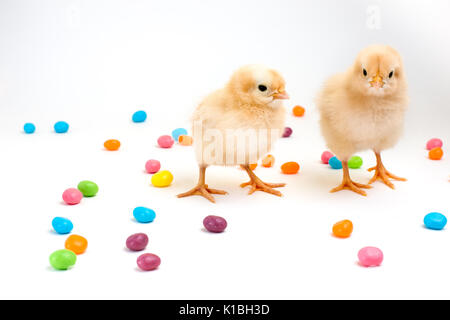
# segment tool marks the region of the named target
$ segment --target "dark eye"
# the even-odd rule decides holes
[[[393,78],[392,77],[394,73],[394,71],[391,71],[389,74],[389,78]]]
[[[363,74],[366,78],[367,75],[367,73],[366,69],[363,69]]]
[[[264,85],[260,85],[259,84],[258,89],[263,92],[267,90],[267,87]]]

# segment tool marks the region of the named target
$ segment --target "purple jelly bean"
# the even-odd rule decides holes
[[[210,215],[210,216],[205,217],[203,221],[203,224],[206,229],[211,232],[218,233],[222,232],[226,229],[227,225],[227,223],[225,219],[221,217],[217,216]]]
[[[290,127],[285,127],[282,137],[286,138],[291,136],[291,135],[293,131]]]
[[[148,243],[148,237],[146,234],[142,233],[138,233],[132,235],[127,238],[126,242],[126,246],[129,250],[134,251],[140,251],[145,249]]]

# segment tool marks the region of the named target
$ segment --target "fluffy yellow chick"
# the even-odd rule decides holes
[[[213,194],[227,194],[223,191],[209,188],[205,183],[205,172],[207,167],[211,165],[228,166],[240,165],[249,175],[251,181],[241,184],[241,187],[251,186],[250,194],[257,190],[281,196],[281,193],[273,188],[285,186],[281,183],[274,184],[261,181],[250,168],[250,164],[255,162],[270,150],[275,140],[283,134],[285,119],[285,111],[282,100],[289,98],[285,90],[285,82],[283,78],[277,71],[258,65],[249,65],[241,68],[234,73],[224,88],[215,91],[206,97],[195,110],[193,117],[193,127],[194,145],[196,156],[199,166],[199,180],[197,186],[187,192],[177,195],[183,197],[194,195],[200,195],[215,203]]]
[[[408,104],[407,83],[401,56],[395,49],[385,45],[372,45],[362,50],[357,57],[355,62],[346,72],[334,75],[325,84],[316,101],[321,117],[320,123],[322,132],[328,146],[342,162],[343,170],[343,180],[341,185],[331,190],[333,192],[348,189],[365,196],[367,194],[360,188],[370,188],[370,186],[353,182],[350,178],[347,161],[356,152],[370,149],[374,151],[377,159],[377,165],[368,171],[375,170],[375,174],[368,184],[370,184],[379,179],[391,188],[395,188],[388,178],[403,181],[407,179],[397,177],[386,170],[381,160],[380,152],[395,145],[399,139],[403,130],[404,116]]]

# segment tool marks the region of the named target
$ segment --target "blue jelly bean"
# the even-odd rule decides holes
[[[328,163],[329,163],[330,166],[334,169],[342,169],[342,162],[335,156],[331,158],[330,158]]]
[[[35,129],[35,125],[32,123],[26,123],[23,128],[25,133],[30,134],[34,133],[36,128]]]
[[[155,219],[156,215],[154,210],[144,207],[136,207],[133,211],[133,215],[136,220],[141,223],[147,223],[151,222]]]
[[[182,128],[178,128],[172,131],[172,136],[174,140],[178,142],[178,139],[180,135],[187,135],[188,133],[186,129]]]
[[[55,231],[59,234],[67,234],[71,232],[73,228],[73,226],[72,222],[68,219],[60,217],[55,217],[52,221],[52,225]]]
[[[69,128],[69,124],[67,122],[63,121],[58,121],[60,122],[56,122],[54,126],[54,129],[56,133],[65,133],[67,132]]]
[[[442,214],[437,212],[431,212],[424,217],[424,223],[426,227],[426,228],[436,230],[442,230],[445,226],[447,222],[447,218]]]
[[[146,112],[141,110],[134,113],[132,117],[132,121],[136,123],[144,122],[146,120],[147,116]]]

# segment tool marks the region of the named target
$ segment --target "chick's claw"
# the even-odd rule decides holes
[[[256,180],[251,180],[248,182],[242,183],[240,186],[242,187],[251,186],[251,188],[248,195],[252,194],[256,191],[262,191],[279,196],[282,196],[281,192],[277,191],[272,188],[283,187],[286,185],[283,183],[266,183],[258,179]]]
[[[329,191],[332,193],[346,189],[354,192],[359,194],[363,196],[367,196],[366,192],[360,189],[362,188],[366,189],[370,189],[372,187],[371,186],[363,184],[357,183],[349,179],[348,180],[344,180],[341,185]]]
[[[199,195],[202,196],[210,201],[210,202],[215,203],[215,199],[214,198],[211,194],[219,194],[224,195],[228,193],[226,191],[208,188],[208,185],[204,184],[201,184],[188,191],[177,195],[178,198],[186,197],[195,195]]]
[[[382,164],[368,169],[368,171],[372,171],[375,170],[375,174],[369,182],[369,184],[371,184],[377,180],[380,180],[388,186],[393,189],[395,189],[395,188],[394,184],[388,179],[391,179],[399,181],[407,181],[407,179],[396,176],[391,173],[385,169],[383,165]]]

